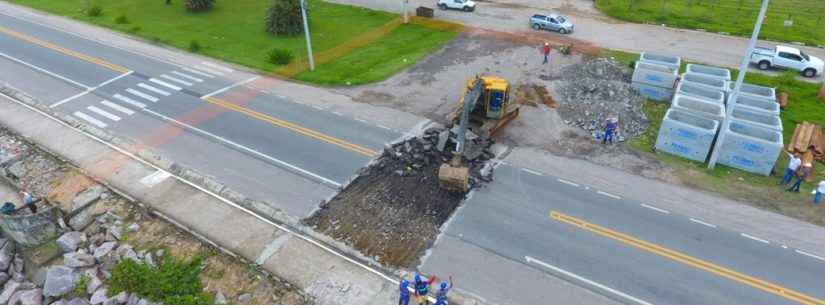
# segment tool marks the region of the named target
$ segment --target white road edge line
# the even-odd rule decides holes
[[[88,106],[87,108],[88,110],[98,114],[111,120],[116,122],[121,120],[122,119],[118,116],[101,109],[95,106]]]
[[[168,88],[174,90],[179,91],[183,88],[180,87],[161,80],[154,78],[150,78],[149,81],[159,85],[164,86]]]
[[[659,208],[642,203],[640,205],[645,208],[646,208],[665,214],[670,214],[670,211]]]
[[[749,239],[757,241],[762,243],[769,244],[770,244],[770,242],[766,240],[744,233],[740,233],[741,236]]]
[[[193,81],[198,82],[203,82],[203,79],[197,78],[181,72],[176,71],[172,71],[171,73],[181,77],[186,78]]]
[[[159,99],[155,97],[136,90],[131,88],[127,88],[126,91],[127,92],[136,96],[143,98],[152,102],[157,102],[158,100]]]
[[[565,180],[566,179],[557,178],[557,181],[568,185],[576,187],[580,187],[580,185],[571,181]]]
[[[105,141],[81,129],[71,125],[40,110],[17,100],[1,92],[0,94],[19,105],[37,113],[83,135],[124,155],[144,165],[169,174],[177,180],[194,188],[222,202],[278,229],[310,243],[323,250],[380,277],[395,285],[399,285],[399,280],[360,262],[329,247],[305,235],[299,233],[289,228],[274,222],[236,203],[179,176],[173,174],[156,165],[145,160],[126,150]],[[432,302],[436,301],[431,297],[427,297]]]
[[[716,225],[705,222],[698,219],[693,218],[689,218],[690,221],[698,224],[713,228],[717,228],[717,226]]]
[[[123,102],[139,108],[144,108],[147,106],[144,104],[136,101],[132,99],[119,94],[114,94],[113,97]]]
[[[125,73],[113,78],[106,81],[96,86],[89,88],[84,91],[80,93],[55,103],[49,106],[49,108],[54,108],[84,95],[113,82],[119,79],[129,75],[133,73],[133,71],[129,71]]]
[[[128,115],[133,115],[135,112],[130,109],[111,102],[107,100],[102,100],[100,103],[110,108],[125,114]]]
[[[556,272],[575,279],[597,288],[608,292],[637,304],[644,305],[653,305],[653,304],[627,294],[612,288],[606,286],[565,270],[549,264],[537,259],[533,258],[529,256],[524,256],[525,260],[529,263],[534,263],[541,266]]]
[[[543,173],[539,172],[526,168],[520,168],[520,170],[531,174],[539,176],[543,176]]]
[[[203,61],[202,64],[210,67],[218,69],[225,72],[230,73],[234,72],[235,70],[225,67],[209,62]]]
[[[816,259],[823,261],[825,261],[825,258],[809,253],[806,252],[801,250],[795,250],[796,253],[810,257]]]
[[[143,111],[147,112],[170,122],[213,138],[227,144],[265,159],[269,160],[282,166],[289,170],[314,179],[328,186],[338,189],[343,185],[330,179],[326,178],[283,161],[259,152],[255,150],[203,130],[153,111],[144,107]]]
[[[616,195],[606,192],[600,190],[596,192],[601,195],[602,195],[615,199],[621,199],[621,197],[617,195]]]
[[[259,76],[256,76],[230,85],[213,92],[205,95],[200,98],[203,99],[211,97],[229,90],[235,87],[244,85],[253,81],[259,78]]]
[[[173,77],[166,74],[161,74],[160,77],[168,80],[174,82],[187,86],[192,86],[193,84],[193,83],[186,81],[182,80],[178,78]]]
[[[91,87],[70,79],[68,78],[35,65],[29,63],[6,54],[0,51],[0,56],[4,57],[10,60],[51,76],[57,78],[85,89],[89,89],[93,87]]]
[[[137,86],[142,88],[153,92],[164,96],[169,96],[172,94],[168,92],[158,88],[152,86],[141,82],[142,83],[137,84]]]
[[[88,115],[84,113],[77,111],[73,113],[73,115],[88,122],[89,123],[94,125],[100,128],[105,128],[109,125]]]

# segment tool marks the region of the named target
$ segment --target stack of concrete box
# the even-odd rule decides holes
[[[748,95],[742,95],[740,94],[736,100],[735,105],[736,109],[745,109],[766,114],[772,115],[778,117],[780,113],[780,106],[777,102],[769,100],[759,98]]]
[[[689,112],[715,121],[721,125],[726,114],[724,105],[722,104],[709,101],[703,99],[685,95],[676,94],[673,100],[670,109],[677,109]]]
[[[694,64],[686,64],[686,73],[691,74],[699,74],[711,77],[722,79],[727,81],[731,81],[731,73],[729,69],[721,68],[717,67]]]
[[[721,90],[717,90],[704,85],[695,83],[688,81],[680,81],[676,89],[676,94],[691,96],[697,98],[722,105],[724,105],[725,101],[725,92]]]
[[[667,110],[659,131],[655,146],[658,151],[662,151],[696,161],[701,162],[705,161],[712,146],[719,128],[719,122],[681,109],[672,108]]]
[[[727,81],[723,79],[710,76],[705,74],[695,73],[683,73],[680,82],[688,82],[694,84],[701,85],[709,88],[710,89],[726,92],[727,90]]]
[[[756,85],[751,84],[743,83],[740,89],[740,96],[748,96],[770,101],[776,101],[776,94],[774,88]],[[729,81],[726,89],[727,89],[728,94],[733,91],[736,82]]]
[[[765,175],[769,175],[773,168],[779,155],[783,149],[783,138],[781,132],[761,127],[739,120],[731,120],[728,129],[720,131],[726,133],[725,139],[719,148],[719,157],[718,162],[725,165],[754,173]]]
[[[682,60],[678,57],[646,53],[642,53],[639,60],[634,67],[634,72],[632,80],[632,87],[639,91],[642,95],[656,101],[667,101],[672,98],[674,91],[675,85],[678,79],[678,70]]]

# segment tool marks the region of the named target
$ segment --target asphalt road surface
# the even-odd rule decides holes
[[[71,116],[79,122],[140,142],[179,163],[219,179],[233,189],[257,199],[274,203],[275,207],[295,217],[306,217],[324,199],[331,196],[377,154],[384,144],[402,136],[398,131],[292,101],[283,96],[254,87],[258,76],[209,62],[191,66],[177,65],[108,46],[0,13],[0,80],[31,94],[55,111]]]

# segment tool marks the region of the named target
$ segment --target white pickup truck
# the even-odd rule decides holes
[[[805,77],[815,77],[821,74],[825,68],[825,63],[822,59],[808,55],[798,49],[785,46],[777,46],[773,49],[757,47],[751,55],[750,61],[758,66],[759,69],[766,70],[773,68],[790,69],[798,71]]]

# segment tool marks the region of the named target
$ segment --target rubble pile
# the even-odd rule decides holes
[[[465,193],[445,190],[439,186],[438,169],[442,163],[451,160],[454,144],[450,138],[450,131],[442,128],[428,129],[421,137],[414,138],[386,147],[382,155],[368,167],[362,170],[358,177],[340,193],[328,202],[322,204],[320,210],[304,221],[308,225],[315,227],[317,231],[342,241],[384,264],[407,267],[415,263],[418,256],[433,243],[438,234],[440,226],[446,221],[464,198]],[[477,138],[469,139],[464,157],[471,174],[471,187],[476,187],[490,179],[490,173],[483,174],[482,169],[486,161],[494,156],[489,150],[491,141]]]
[[[619,127],[618,140],[623,142],[626,138],[640,136],[647,128],[648,120],[642,109],[645,99],[632,88],[630,81],[631,75],[627,74],[619,64],[607,59],[600,58],[587,61],[582,64],[571,65],[564,68],[559,72],[562,81],[557,91],[561,97],[559,101],[558,111],[566,124],[583,128],[596,138],[600,138],[607,119],[612,118],[617,118]]]

